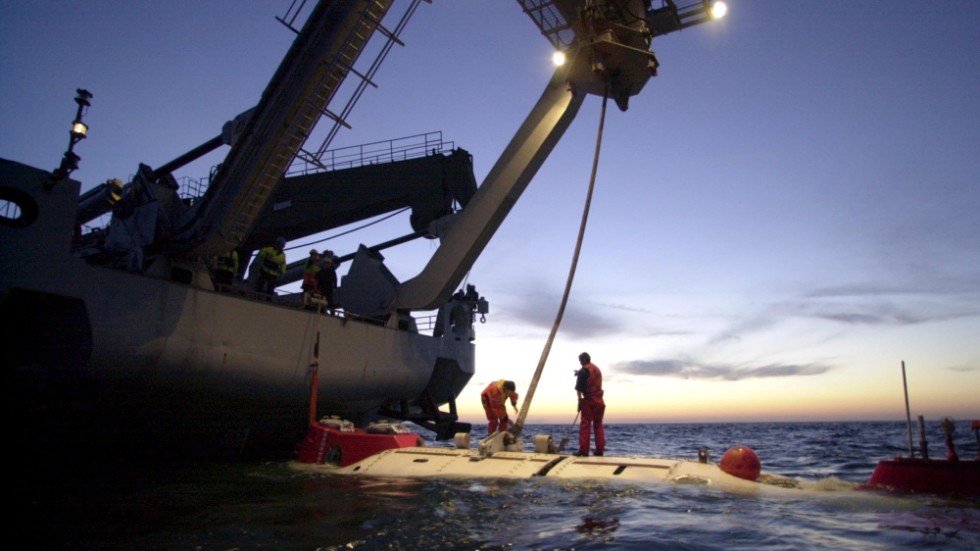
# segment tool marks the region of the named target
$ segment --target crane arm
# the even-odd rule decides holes
[[[639,93],[651,76],[656,76],[659,63],[650,47],[652,38],[705,22],[719,15],[708,0],[662,0],[662,7],[648,10],[650,2],[641,0],[517,0],[523,9],[555,47],[562,51],[570,61],[557,69],[538,101],[470,202],[463,210],[446,218],[443,229],[435,228],[431,233],[441,240],[439,248],[419,274],[398,286],[395,308],[401,310],[425,310],[437,308],[449,299],[455,286],[459,284],[575,117],[586,95],[608,96],[615,101],[620,110],[627,111],[629,98]]]
[[[182,238],[196,243],[196,253],[204,255],[220,254],[241,243],[248,234],[260,212],[323,111],[346,77],[352,65],[390,7],[391,0],[339,0],[318,3],[264,92],[260,102],[249,119],[245,131],[233,146],[215,177],[212,188],[196,209],[189,213],[190,220],[182,221],[185,234]]]
[[[656,70],[657,61],[650,47],[649,33],[644,20],[634,15],[643,13],[642,2],[631,0],[628,6],[597,5],[579,0],[518,0],[546,36],[571,30],[575,39],[565,49],[567,62],[556,70],[537,103],[516,133],[468,205],[448,220],[445,229],[431,232],[441,240],[440,246],[421,273],[399,285],[395,307],[401,310],[423,310],[436,308],[448,300],[454,288],[468,271],[575,117],[587,94],[611,95],[624,112],[628,107],[628,99],[639,92]],[[564,46],[556,37],[553,43]]]
[[[569,88],[567,68],[559,67],[547,85],[541,97],[489,173],[465,209],[451,216],[445,230],[433,232],[440,238],[440,246],[422,271],[415,277],[402,283],[398,288],[396,308],[407,310],[425,310],[435,308],[448,300],[454,288],[469,270],[519,198],[535,174],[574,119],[584,98],[584,94],[575,94]]]

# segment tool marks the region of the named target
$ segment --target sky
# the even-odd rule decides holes
[[[654,39],[660,70],[623,113],[609,103],[586,234],[568,305],[531,404],[528,423],[570,423],[575,419],[574,373],[579,352],[588,351],[603,372],[608,422],[692,422],[905,420],[902,361],[906,370],[911,416],[980,419],[980,2],[962,0],[928,3],[900,0],[831,1],[731,0],[727,18]],[[87,189],[110,178],[129,179],[141,162],[157,167],[217,135],[223,123],[255,104],[293,37],[274,17],[285,15],[290,1],[65,2],[0,0],[0,157],[53,170],[67,145],[76,87],[92,92],[88,138],[75,147],[82,160],[74,176]],[[420,6],[378,72],[331,147],[342,147],[433,132],[473,154],[477,181],[482,180],[540,95],[552,73],[550,45],[514,0],[435,0]],[[588,188],[602,100],[592,96],[466,277],[491,304],[485,323],[477,323],[477,372],[457,401],[463,421],[484,422],[478,395],[491,380],[513,379],[523,397],[539,363],[564,290]],[[410,232],[403,215],[358,234],[316,243],[342,254]],[[402,281],[415,276],[437,244],[422,240],[384,253],[390,270]],[[224,150],[174,174],[202,179]],[[291,244],[290,261],[303,257],[314,240]]]

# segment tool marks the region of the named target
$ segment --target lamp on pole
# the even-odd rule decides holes
[[[83,118],[89,106],[92,95],[89,91],[80,88],[76,90],[77,94],[74,100],[78,106],[75,117],[71,124],[69,145],[58,168],[53,171],[45,189],[50,189],[57,182],[68,177],[73,171],[77,169],[80,158],[73,150],[75,144],[86,138],[88,129],[87,124],[83,122]]]

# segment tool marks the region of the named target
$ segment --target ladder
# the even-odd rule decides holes
[[[339,115],[332,113],[329,107],[348,75],[353,74],[359,77],[362,91],[384,56],[380,55],[366,72],[354,70],[354,66],[371,38],[378,32],[387,38],[384,53],[398,40],[395,33],[380,25],[394,0],[347,0],[318,2],[264,92],[241,136],[234,144],[217,173],[195,216],[194,228],[199,244],[195,252],[205,255],[219,254],[241,243],[321,118],[328,117],[337,127],[346,125],[344,119],[353,107],[356,97],[349,100]],[[325,141],[316,151],[320,155],[329,141]],[[406,21],[404,17],[399,24],[399,33]]]

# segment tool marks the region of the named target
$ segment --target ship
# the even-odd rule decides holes
[[[322,0],[307,10],[303,1],[279,20],[297,34],[255,107],[230,118],[218,134],[157,168],[141,163],[130,181],[109,180],[88,190],[70,176],[81,160],[74,148],[86,135],[85,117],[93,93],[79,88],[68,150],[54,171],[0,158],[0,244],[5,258],[0,281],[0,310],[6,328],[2,350],[14,435],[35,457],[119,453],[169,457],[291,457],[301,436],[313,357],[325,350],[320,368],[331,380],[316,393],[320,411],[362,426],[382,418],[414,422],[444,441],[470,429],[457,415],[455,399],[476,372],[474,319],[490,313],[485,297],[457,294],[476,260],[590,95],[612,100],[623,112],[660,66],[651,46],[653,38],[711,20],[713,6],[705,0],[524,0],[515,2],[566,60],[545,84],[543,93],[479,186],[469,151],[423,141],[418,154],[342,165],[327,148],[364,88],[373,84],[377,69],[422,0],[406,0],[396,12],[392,0]],[[279,237],[292,241],[400,210],[411,210],[410,225],[401,236],[334,255],[347,269],[336,291],[337,306],[305,301],[301,293],[258,293],[243,262],[232,285],[216,284],[214,259],[233,251],[244,260]],[[416,238],[439,242],[423,269],[413,277],[400,282],[385,265],[383,251]],[[201,189],[186,189],[174,172],[222,147],[228,152]],[[278,281],[280,288],[302,278],[302,261],[291,264]],[[315,129],[328,129],[320,144],[310,143]],[[356,91],[345,99],[340,91],[346,82]],[[100,216],[110,220],[98,228],[87,224]]]

